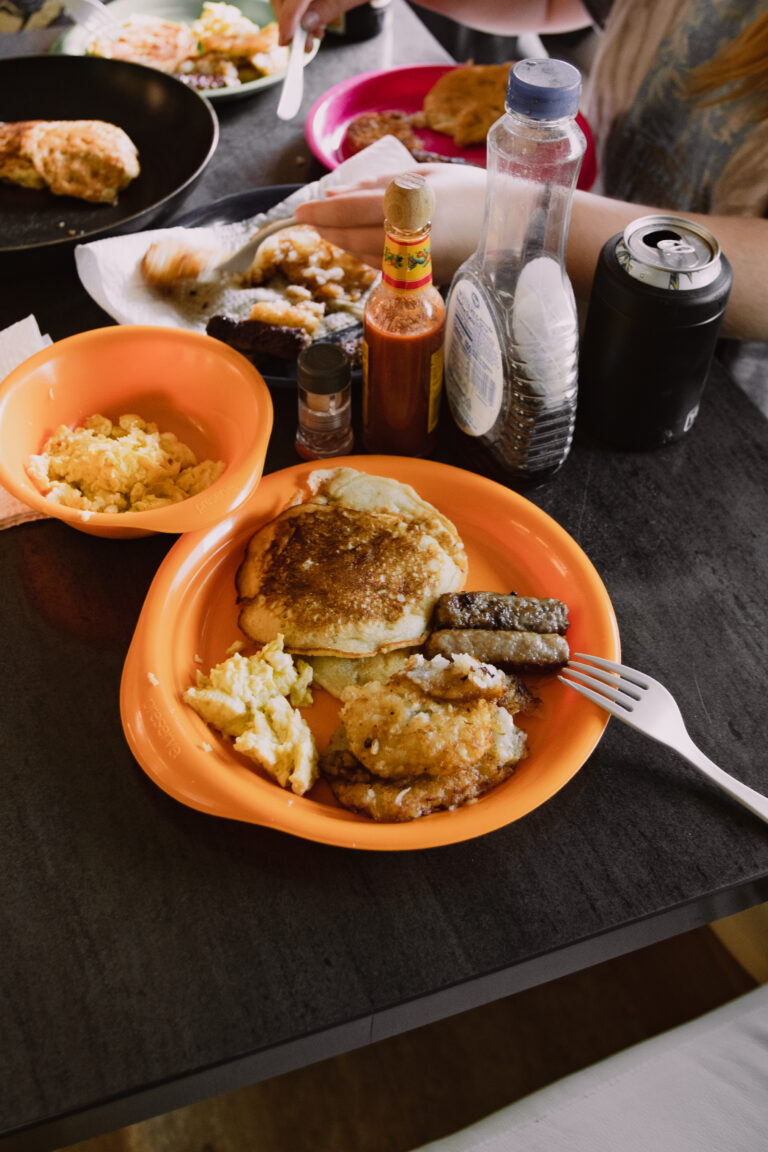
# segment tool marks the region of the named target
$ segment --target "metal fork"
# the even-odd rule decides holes
[[[732,797],[762,819],[768,822],[768,798],[748,787],[726,773],[705,756],[690,738],[677,704],[667,689],[658,681],[630,667],[601,658],[581,653],[573,653],[578,660],[570,659],[558,679],[635,729],[670,747]]]
[[[122,31],[122,26],[105,5],[98,0],[64,0],[64,8],[75,21],[79,25],[94,35],[111,38],[117,37]]]
[[[217,278],[222,276],[243,274],[250,268],[258,249],[263,241],[276,232],[298,223],[295,217],[290,216],[281,218],[265,224],[261,227],[238,249],[234,253],[212,268],[208,274],[212,278]]]

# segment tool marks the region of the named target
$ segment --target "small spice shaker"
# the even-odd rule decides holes
[[[298,426],[295,442],[297,452],[304,460],[347,454],[352,448],[354,439],[351,424],[351,367],[348,355],[340,346],[328,343],[315,343],[302,350],[298,359]]]

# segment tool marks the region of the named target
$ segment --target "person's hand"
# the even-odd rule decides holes
[[[311,46],[312,38],[322,39],[327,24],[338,18],[343,13],[362,4],[365,0],[273,0],[272,6],[279,28],[279,44],[284,45],[290,44],[299,22],[307,33],[307,46]]]
[[[482,226],[485,196],[485,171],[474,166],[433,163],[413,165],[412,169],[425,175],[434,191],[436,204],[432,223],[431,244],[434,283],[449,284],[456,269],[476,249]],[[340,186],[328,189],[325,198],[299,205],[295,214],[300,222],[314,226],[324,238],[375,268],[380,268],[384,242],[383,196],[388,184],[398,172],[393,171],[371,180],[361,181],[352,186]]]

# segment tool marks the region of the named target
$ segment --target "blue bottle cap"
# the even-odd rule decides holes
[[[524,59],[515,63],[509,73],[506,100],[506,109],[535,119],[546,120],[555,119],[576,114],[581,92],[581,75],[578,69],[564,61],[547,58],[537,59]]]

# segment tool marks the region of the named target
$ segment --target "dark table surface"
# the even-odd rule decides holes
[[[52,1149],[429,1022],[716,919],[768,898],[768,827],[717,790],[670,751],[613,721],[587,764],[554,799],[507,828],[462,844],[423,852],[357,853],[198,813],[163,794],[136,765],[123,736],[117,699],[123,660],[149,584],[172,540],[162,537],[117,542],[77,533],[52,520],[0,532],[0,677],[0,937],[2,953],[0,1023],[0,1144],[14,1149]],[[527,496],[571,533],[597,567],[613,600],[627,662],[663,680],[677,698],[693,738],[712,759],[754,788],[768,792],[765,734],[768,421],[718,367],[714,368],[696,426],[683,442],[660,451],[622,455],[579,437],[560,475]],[[293,182],[318,175],[296,122],[284,126],[273,118],[277,91],[221,108],[222,139],[218,154],[184,210],[249,186]],[[0,282],[2,326],[33,312],[54,338],[107,322],[63,260],[46,279],[31,266]],[[381,65],[382,37],[365,45],[324,49],[307,73],[309,102],[339,78]],[[294,464],[295,396],[291,387],[274,386],[275,426],[266,469]],[[400,61],[442,61],[444,52],[396,0]],[[458,463],[452,430],[445,425],[437,458]]]

